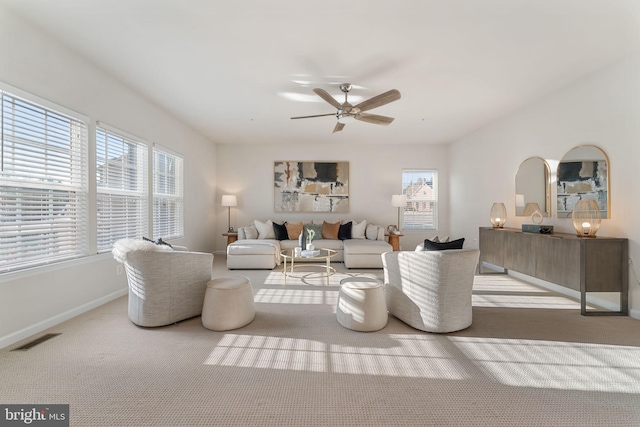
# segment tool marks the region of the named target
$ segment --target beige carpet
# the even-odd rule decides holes
[[[163,328],[145,329],[134,326],[127,318],[125,297],[48,330],[62,334],[27,351],[9,351],[22,343],[0,350],[0,404],[69,403],[72,426],[640,426],[640,321],[626,317],[580,317],[578,302],[502,275],[477,276],[474,287],[474,320],[471,328],[457,333],[437,335],[420,332],[391,317],[387,327],[378,332],[360,333],[342,328],[334,319],[338,280],[356,274],[382,276],[379,270],[347,271],[338,263],[338,273],[328,281],[290,279],[284,287],[280,271],[235,271],[230,274],[250,276],[255,290],[257,317],[249,326],[225,333],[203,329],[199,317]],[[215,258],[215,276],[228,275],[222,256]]]

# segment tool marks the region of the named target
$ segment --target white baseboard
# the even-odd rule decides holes
[[[105,296],[67,311],[8,335],[0,338],[0,348],[6,347],[65,321],[125,295],[128,293],[128,287]]]

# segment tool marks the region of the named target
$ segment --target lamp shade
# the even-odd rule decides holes
[[[405,207],[407,203],[407,196],[405,195],[392,195],[391,204],[394,207]]]
[[[505,205],[501,202],[497,202],[492,205],[490,213],[490,220],[494,228],[502,228],[506,222],[507,214]]]
[[[233,206],[237,206],[237,199],[235,195],[224,195],[222,196],[221,205],[224,206],[230,207]]]
[[[526,216],[530,216],[536,211],[540,212],[540,208],[537,202],[528,202],[524,207],[523,215]]]
[[[572,214],[573,225],[578,235],[585,237],[595,237],[601,223],[601,212],[596,200],[580,200],[575,204]]]

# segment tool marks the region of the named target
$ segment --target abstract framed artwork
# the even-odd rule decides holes
[[[595,200],[600,208],[602,217],[607,219],[608,215],[607,207],[608,187],[607,177],[608,179],[607,161],[563,161],[559,163],[557,171],[557,212],[559,217],[570,217],[576,203],[580,200]]]
[[[274,212],[302,212],[347,213],[349,209],[349,162],[345,161],[332,162],[326,161],[275,161],[274,166]]]

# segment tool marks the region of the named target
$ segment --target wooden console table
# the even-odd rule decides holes
[[[593,238],[581,237],[572,234],[558,233],[550,234],[524,233],[520,230],[507,228],[499,229],[480,227],[479,232],[479,247],[480,251],[479,268],[480,275],[484,273],[483,264],[485,262],[507,270],[511,270],[575,290],[580,292],[581,315],[628,315],[628,277],[629,273],[628,260],[628,240],[624,238],[597,237]],[[586,310],[586,292],[620,292],[620,311],[606,311]]]

